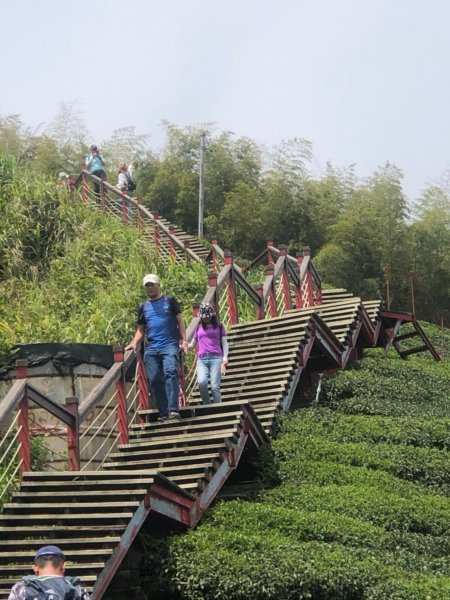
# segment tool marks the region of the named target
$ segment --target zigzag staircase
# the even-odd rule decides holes
[[[360,356],[361,348],[398,342],[398,321],[405,322],[398,313],[383,314],[380,301],[363,301],[343,290],[321,290],[307,253],[299,261],[270,245],[271,264],[267,268],[265,284],[256,290],[246,282],[241,270],[234,266],[231,258],[215,244],[207,248],[171,226],[118,192],[103,185],[101,198],[89,197],[85,174],[82,189],[85,200],[120,217],[129,222],[131,205],[134,212],[133,219],[171,260],[209,260],[214,266],[224,262],[219,275],[210,275],[205,300],[216,302],[229,329],[230,354],[228,371],[222,382],[222,403],[202,406],[193,381],[192,370],[186,385],[189,397],[181,411],[181,420],[158,422],[155,410],[146,405],[148,399],[141,361],[137,362],[135,382],[127,392],[124,375],[134,360],[131,354],[122,355],[79,407],[80,423],[109,389],[116,389],[118,442],[112,444],[98,470],[88,470],[92,459],[80,465],[73,450],[77,440],[72,435],[71,471],[34,472],[24,469],[21,460],[22,476],[19,488],[4,506],[0,519],[0,599],[6,598],[11,585],[27,572],[36,547],[50,541],[61,546],[66,552],[68,573],[79,575],[96,600],[103,597],[141,527],[152,529],[153,520],[163,519],[180,527],[194,527],[241,461],[268,441],[277,412],[288,410],[295,401],[304,374],[342,368]],[[26,379],[18,379],[0,406],[0,421],[9,425],[7,440],[22,440],[18,451],[20,457],[25,441],[27,396],[63,419],[73,434],[71,417],[33,388]],[[255,303],[258,320],[236,323],[238,305],[237,286]],[[17,437],[11,437],[10,432],[13,423],[19,424]],[[192,335],[198,321],[195,315],[187,333]],[[20,409],[13,421],[7,419],[15,407]]]

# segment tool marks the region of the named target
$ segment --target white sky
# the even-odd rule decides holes
[[[48,123],[57,113],[61,101],[78,101],[95,142],[109,136],[113,129],[134,124],[140,133],[150,133],[153,145],[158,146],[162,140],[161,120],[166,119],[182,126],[211,121],[240,135],[247,135],[268,146],[290,137],[306,137],[312,141],[317,164],[324,165],[328,159],[339,166],[356,163],[359,175],[366,176],[387,159],[397,164],[405,172],[405,188],[411,199],[450,166],[450,2],[443,0],[221,0],[127,0],[1,0],[1,40],[0,115],[19,113],[27,124]]]

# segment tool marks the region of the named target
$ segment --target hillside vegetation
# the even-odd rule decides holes
[[[205,289],[206,269],[201,265],[167,267],[159,263],[151,248],[133,228],[124,226],[113,218],[87,208],[72,200],[67,192],[56,188],[54,180],[17,167],[13,160],[2,160],[0,164],[0,307],[0,353],[8,353],[16,343],[33,343],[47,341],[105,343],[127,342],[131,335],[136,321],[136,307],[143,298],[142,277],[144,273],[155,271],[161,275],[163,289],[181,299],[187,321],[191,316],[192,303],[201,299]]]
[[[437,363],[425,356],[402,361],[392,353],[385,359],[381,350],[368,350],[365,359],[353,367],[326,380],[318,406],[297,411],[280,419],[280,431],[273,443],[273,455],[262,453],[259,475],[266,488],[253,500],[220,501],[195,531],[165,540],[145,539],[149,553],[143,573],[149,587],[149,597],[191,600],[242,600],[249,597],[261,600],[335,599],[350,600],[447,600],[450,596],[450,501],[450,369],[448,361]],[[450,331],[429,327],[428,331],[441,351],[450,350]]]
[[[363,297],[386,297],[388,280],[390,300],[393,308],[405,310],[411,306],[410,285],[414,285],[416,311],[423,319],[450,326],[450,178],[448,172],[425,188],[419,198],[406,198],[402,170],[387,161],[371,172],[358,177],[356,163],[341,168],[329,163],[318,170],[311,141],[296,137],[284,140],[272,148],[263,147],[255,141],[209,125],[206,137],[205,166],[205,232],[208,239],[217,238],[222,248],[231,248],[242,266],[263,251],[267,239],[275,240],[276,245],[287,244],[292,255],[309,245],[320,273],[330,285],[346,288]],[[196,233],[198,215],[199,141],[203,129],[164,123],[165,143],[162,148],[152,148],[147,136],[138,134],[134,127],[120,128],[100,144],[107,166],[108,181],[116,185],[118,164],[133,162],[138,194],[148,208],[160,211],[164,217],[191,233]],[[67,106],[62,106],[60,113],[41,135],[36,135],[24,125],[18,115],[0,116],[0,152],[10,152],[28,171],[56,177],[61,170],[77,176],[84,164],[83,159],[91,142],[82,118]]]

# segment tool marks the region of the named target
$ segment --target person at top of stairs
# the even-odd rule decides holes
[[[81,586],[78,578],[64,576],[65,566],[65,558],[63,552],[59,547],[52,545],[40,547],[35,554],[33,568],[35,576],[26,576],[19,582],[14,585],[10,593],[8,600],[89,600],[89,595]]]
[[[187,350],[186,331],[179,303],[174,297],[162,295],[159,276],[153,274],[146,274],[143,279],[143,285],[149,299],[139,306],[136,332],[126,350],[131,349],[135,351],[142,340],[144,340],[144,361],[152,395],[158,406],[160,419],[171,418],[179,418],[179,408],[178,403],[180,387],[179,382],[180,354],[180,347],[185,353]]]
[[[99,151],[98,147],[94,144],[90,146],[90,154],[86,156],[85,161],[86,169],[93,175],[97,177],[103,181],[107,179],[105,168],[105,163],[103,158]],[[94,191],[97,196],[101,195],[100,194],[100,184],[94,179]]]
[[[199,312],[200,321],[192,341],[189,347],[197,346],[197,378],[202,404],[209,404],[211,400],[208,389],[208,383],[211,388],[212,402],[221,402],[220,386],[221,382],[221,375],[225,373],[226,367],[228,363],[228,348],[227,335],[224,326],[218,322],[217,316],[213,306],[207,302],[200,305]]]

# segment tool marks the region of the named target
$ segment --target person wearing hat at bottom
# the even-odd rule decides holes
[[[191,347],[196,346],[197,352],[197,377],[200,395],[202,404],[216,403],[221,402],[221,395],[220,391],[221,377],[225,372],[228,362],[228,345],[225,328],[218,321],[214,307],[208,303],[202,303],[199,308],[199,313],[200,321],[195,333],[192,342],[188,345]],[[209,394],[208,385],[210,384],[212,401]]]
[[[159,276],[153,274],[146,274],[143,279],[143,285],[149,299],[139,306],[136,332],[126,350],[136,350],[140,342],[144,339],[144,361],[150,386],[152,397],[157,403],[160,419],[180,418],[178,402],[180,388],[179,384],[180,350],[187,351],[186,331],[179,303],[174,297],[162,295]]]
[[[35,555],[33,567],[34,576],[26,576],[19,582],[14,585],[10,593],[8,600],[89,600],[90,596],[80,585],[80,580],[76,577],[67,577],[64,575],[65,569],[65,558],[63,552],[59,547],[52,545],[48,545],[39,548]]]

